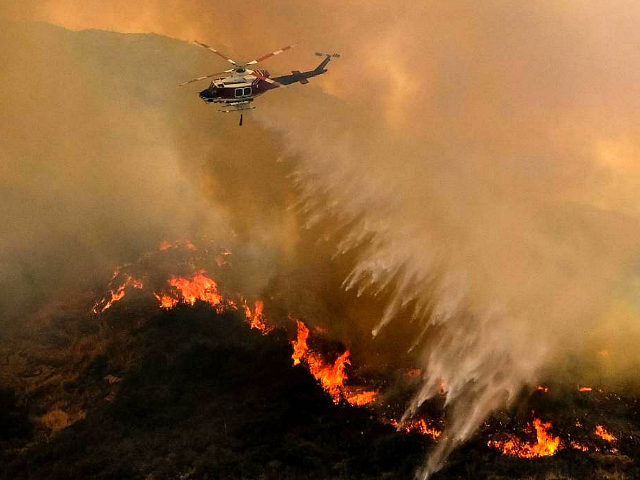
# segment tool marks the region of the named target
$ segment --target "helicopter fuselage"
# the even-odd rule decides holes
[[[277,86],[250,75],[244,76],[240,75],[213,80],[207,89],[201,91],[199,95],[201,99],[207,103],[242,104],[252,102],[254,98],[271,89],[277,88]],[[268,72],[260,72],[266,77],[268,77]]]

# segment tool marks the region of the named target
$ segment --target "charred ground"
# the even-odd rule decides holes
[[[169,311],[159,310],[145,298],[133,296],[97,318],[61,311],[29,336],[14,339],[11,349],[3,349],[1,433],[2,465],[0,479],[170,478],[211,479],[295,478],[300,479],[410,478],[433,441],[428,436],[397,431],[372,410],[334,403],[304,367],[292,367],[290,336],[283,328],[266,335],[249,328],[240,312],[219,313],[208,304],[180,305]],[[519,410],[497,414],[474,439],[453,454],[446,468],[434,477],[440,479],[604,479],[639,478],[640,447],[630,426],[638,424],[637,400],[592,391],[588,396],[567,392],[554,396],[539,392],[524,400]],[[486,446],[486,437],[520,432],[533,413],[554,420],[554,431],[584,441],[584,432],[603,419],[618,432],[626,431],[613,454],[604,441],[589,440],[590,453],[564,448],[551,458],[529,459],[509,458]],[[587,425],[575,426],[575,418],[583,418]]]
[[[377,478],[381,476],[408,476],[421,460],[426,444],[419,435],[404,435],[376,421],[367,409],[335,405],[303,368],[291,368],[291,349],[284,331],[266,337],[249,329],[235,313],[218,314],[205,303],[151,315],[139,328],[142,312],[131,306],[115,309],[105,321],[111,324],[103,330],[111,339],[102,354],[77,358],[74,363],[81,373],[66,382],[59,392],[39,374],[26,382],[42,384],[17,400],[8,388],[2,398],[9,407],[1,420],[12,427],[3,431],[3,478]],[[84,418],[54,434],[36,433],[28,420],[28,408],[42,420],[52,395],[59,397],[53,403],[65,403],[67,410],[81,409]],[[54,366],[42,366],[41,371],[48,370]]]

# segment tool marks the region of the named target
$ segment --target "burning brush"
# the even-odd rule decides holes
[[[198,248],[191,242],[163,242],[157,251],[142,257],[140,261],[119,268],[114,272],[106,294],[92,308],[93,314],[102,314],[124,299],[128,293],[134,290],[152,296],[160,309],[170,310],[182,305],[193,306],[198,302],[204,302],[214,308],[217,313],[236,311],[242,312],[249,327],[267,336],[277,328],[266,316],[264,301],[257,299],[249,300],[240,294],[223,291],[207,269],[198,264]],[[291,361],[292,367],[305,368],[336,405],[342,403],[353,406],[371,408],[382,422],[393,426],[397,431],[418,434],[436,441],[443,435],[443,426],[441,421],[422,416],[400,421],[401,411],[396,414],[383,412],[379,400],[382,394],[380,389],[350,383],[349,371],[352,367],[351,349],[346,349],[329,354],[324,351],[322,335],[312,331],[303,320],[289,314],[288,321],[289,331],[293,331]],[[549,457],[564,449],[587,453],[600,451],[604,448],[610,454],[619,453],[616,444],[618,438],[603,425],[598,424],[592,432],[585,432],[579,437],[556,432],[552,422],[535,417],[523,428],[524,438],[515,433],[496,432],[492,427],[485,427],[484,433],[488,438],[485,445],[507,457],[526,459]],[[144,271],[145,266],[169,254],[180,254],[181,260],[178,264],[183,274],[168,273],[160,279],[151,276]],[[213,253],[215,261],[211,268],[223,276],[232,254],[227,250],[220,250]],[[420,369],[410,368],[403,374],[409,382],[418,380],[422,373]],[[541,395],[550,395],[548,386],[538,385],[534,391]],[[590,394],[592,387],[582,386],[577,389],[579,394]],[[212,250],[206,250],[205,256],[211,258]],[[446,393],[445,385],[441,385],[442,395]],[[607,446],[596,445],[596,439]]]

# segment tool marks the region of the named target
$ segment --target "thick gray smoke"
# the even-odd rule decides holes
[[[311,61],[309,50],[338,50],[344,57],[330,64],[331,73],[307,86],[273,92],[260,101],[254,118],[281,139],[287,152],[265,132],[242,138],[242,157],[227,145],[240,135],[231,133],[216,145],[238,161],[282,154],[297,158],[295,180],[303,195],[302,206],[310,220],[331,218],[340,232],[335,252],[358,252],[355,268],[345,279],[344,287],[384,292],[389,303],[372,334],[411,322],[424,373],[422,387],[409,407],[410,412],[445,384],[450,414],[448,434],[431,456],[422,476],[440,467],[448,452],[472,433],[491,410],[504,404],[566,352],[581,351],[587,343],[614,350],[618,344],[597,328],[605,317],[608,325],[623,325],[636,311],[637,292],[629,292],[637,248],[639,211],[636,195],[640,182],[638,131],[640,106],[639,5],[630,1],[596,2],[464,2],[278,1],[260,2],[190,1],[174,8],[161,1],[104,4],[69,0],[36,3],[26,14],[7,7],[8,15],[46,20],[71,28],[102,28],[119,31],[159,33],[185,40],[197,39],[251,55],[299,40],[301,47],[286,60],[274,60],[275,71],[287,64],[301,69]],[[291,234],[274,235],[266,226],[263,242],[291,242]],[[202,60],[184,78],[207,71]],[[632,354],[623,351],[616,353],[626,362]]]

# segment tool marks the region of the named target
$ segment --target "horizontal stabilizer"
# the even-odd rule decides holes
[[[308,84],[309,82],[305,76],[299,71],[292,71],[292,73],[294,76],[294,78],[302,84]]]

